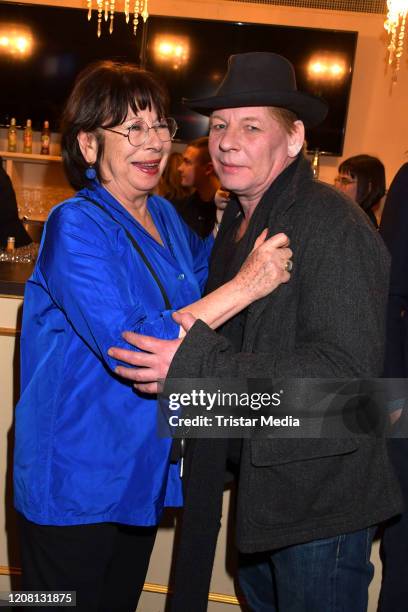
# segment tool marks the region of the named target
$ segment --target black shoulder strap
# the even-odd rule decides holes
[[[134,248],[138,253],[148,269],[156,283],[162,295],[166,307],[169,311],[172,307],[170,301],[164,288],[158,276],[144,253],[140,246],[132,235],[118,220],[114,218],[106,208],[96,201],[86,197],[82,198],[92,203],[103,211],[116,223],[122,227]]]

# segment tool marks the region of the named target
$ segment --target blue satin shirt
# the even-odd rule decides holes
[[[183,503],[178,466],[169,463],[171,440],[156,437],[156,398],[139,395],[130,384],[114,374],[113,370],[118,363],[106,354],[110,346],[128,346],[120,335],[125,329],[168,339],[177,338],[179,329],[165,306],[160,290],[123,228],[127,229],[137,241],[164,286],[174,310],[199,299],[207,277],[212,238],[203,241],[186,226],[170,203],[156,195],[148,198],[148,207],[165,246],[158,244],[130,214],[97,182],[89,189],[85,189],[53,210],[47,222],[36,266],[26,286],[21,343],[21,397],[16,409],[16,435],[14,477],[15,507],[28,519],[38,524],[59,525],[111,522],[145,526],[158,524],[164,506],[178,506]],[[112,217],[95,205],[83,198],[90,198],[102,204]]]

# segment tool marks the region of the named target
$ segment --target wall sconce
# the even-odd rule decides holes
[[[123,10],[127,24],[130,22],[131,12],[133,12],[132,25],[133,23],[133,34],[136,35],[140,15],[145,23],[148,17],[147,0],[132,0],[132,11],[131,10],[131,0],[124,0],[123,5]],[[109,18],[109,33],[112,34],[113,30],[115,12],[116,8],[116,0],[96,0],[97,20],[97,36],[101,37],[102,24],[103,18],[106,23]],[[93,0],[87,0],[87,12],[88,20],[92,19]]]
[[[32,53],[33,49],[33,39],[31,31],[27,28],[11,24],[0,25],[0,53],[9,55],[15,58],[19,58],[24,59]]]
[[[346,73],[347,69],[345,60],[342,57],[327,53],[320,53],[322,54],[317,54],[310,59],[307,66],[307,75],[309,80],[331,82],[336,83],[343,79]]]
[[[169,35],[160,35],[155,38],[153,44],[153,51],[155,59],[158,63],[166,63],[170,64],[174,70],[177,70],[188,62],[190,54],[190,46],[188,37],[177,37]]]

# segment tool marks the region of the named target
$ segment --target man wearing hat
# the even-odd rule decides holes
[[[227,207],[213,251],[207,292],[234,276],[260,233],[267,226],[269,233],[286,232],[294,254],[291,280],[223,325],[217,333],[187,314],[174,316],[188,332],[183,340],[163,341],[127,333],[126,339],[145,353],[113,349],[113,356],[141,368],[118,367],[117,372],[135,382],[139,391],[156,392],[155,381],[166,378],[218,377],[246,379],[370,378],[381,375],[389,262],[384,246],[360,209],[331,187],[313,180],[311,169],[303,154],[304,128],[323,122],[327,111],[324,101],[297,90],[293,67],[284,57],[271,53],[248,53],[231,56],[226,76],[213,97],[187,101],[189,107],[210,117],[209,148],[214,168],[223,186],[235,195]],[[236,523],[237,547],[246,557],[240,571],[240,582],[252,611],[261,612],[365,612],[373,568],[369,560],[374,526],[400,510],[399,488],[391,471],[383,439],[351,437],[316,439],[245,439],[239,445],[220,439],[199,439],[191,441],[186,458],[185,503],[182,534],[177,560],[172,610],[179,612],[206,611],[214,552],[219,528],[226,463],[235,463],[239,472]]]

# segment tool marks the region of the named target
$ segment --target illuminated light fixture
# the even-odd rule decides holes
[[[324,64],[323,64],[319,61],[314,61],[309,64],[309,68],[308,69],[309,73],[314,74],[322,74],[324,73],[326,69]]]
[[[387,16],[383,26],[389,35],[388,56],[388,63],[392,68],[392,81],[393,85],[397,81],[398,71],[400,67],[400,61],[403,51],[405,32],[405,28],[408,11],[408,0],[387,0]]]
[[[24,28],[11,24],[0,25],[0,53],[9,55],[15,58],[19,58],[24,59],[33,52],[33,38],[31,32],[28,28]]]
[[[221,81],[224,75],[223,74],[223,73],[216,71],[211,74],[210,77],[213,82],[217,83]]]
[[[338,64],[335,63],[331,65],[329,69],[332,76],[336,77],[337,76],[342,76],[344,73],[344,67]]]
[[[140,16],[145,23],[149,17],[147,6],[148,0],[123,0],[122,4],[126,22],[129,23],[132,16],[133,34],[136,35]],[[102,21],[107,22],[109,19],[109,33],[112,34],[113,30],[116,5],[116,0],[96,0],[97,22],[97,36],[100,37],[102,30]],[[87,0],[87,10],[88,20],[91,20],[94,6],[93,0]]]
[[[307,72],[309,80],[322,81],[331,81],[335,82],[340,80],[346,75],[346,62],[341,57],[337,57],[330,54],[324,53],[315,56],[311,58],[307,66]]]
[[[153,44],[154,55],[157,62],[171,64],[173,69],[177,70],[188,62],[190,53],[189,41],[187,37],[174,37],[165,35],[155,37]]]

